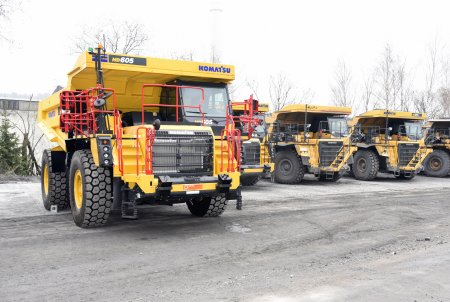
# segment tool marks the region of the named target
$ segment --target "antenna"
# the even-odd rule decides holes
[[[211,57],[210,59],[212,63],[219,63],[221,55],[220,49],[221,49],[220,41],[221,39],[221,32],[222,34],[221,28],[222,22],[223,24],[222,17],[223,9],[221,8],[221,4],[218,0],[212,3],[212,7],[209,11],[211,15],[211,23],[212,21],[211,28]]]
[[[306,143],[307,135],[307,124],[308,108],[308,104],[305,104],[305,112],[304,127],[304,140]]]

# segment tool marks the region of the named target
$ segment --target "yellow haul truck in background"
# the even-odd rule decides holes
[[[384,172],[393,173],[396,178],[403,179],[412,179],[422,168],[422,163],[425,157],[432,151],[426,147],[422,129],[422,123],[426,118],[425,114],[398,111],[380,110],[372,110],[355,117],[353,121],[354,129],[352,132],[352,141],[357,150],[353,156],[353,161],[351,173],[356,179],[363,180],[373,180],[379,171]]]
[[[105,53],[100,46],[82,54],[68,75],[68,83],[66,88],[39,102],[38,121],[41,128],[48,138],[58,146],[43,153],[42,193],[44,206],[48,210],[53,207],[62,209],[70,206],[76,226],[91,227],[106,224],[112,205],[121,209],[123,218],[137,219],[137,207],[146,204],[157,204],[172,205],[176,203],[185,203],[192,214],[198,216],[218,216],[223,213],[229,199],[240,199],[239,167],[236,152],[240,147],[240,132],[231,124],[227,124],[230,106],[227,84],[234,80],[234,66],[122,55]]]
[[[424,171],[427,176],[436,177],[446,177],[450,172],[450,119],[439,119],[429,120],[426,143],[433,150],[427,157],[424,162]]]
[[[301,182],[305,173],[312,173],[321,180],[336,181],[348,170],[348,164],[351,160],[353,151],[350,142],[350,135],[346,117],[351,114],[351,108],[300,104],[286,106],[268,118],[269,124],[269,147],[274,155],[275,168],[274,173],[274,180],[279,183],[292,184]]]
[[[257,102],[253,102],[254,104],[252,115],[256,120],[253,127],[249,128],[250,123],[246,123],[238,118],[236,121],[235,127],[241,131],[242,135],[240,173],[241,171],[240,183],[244,186],[250,186],[254,185],[267,173],[273,172],[274,166],[271,160],[265,140],[267,132],[265,120],[265,115],[269,110],[268,104],[264,104]],[[248,101],[246,102],[232,102],[233,115],[240,117],[245,117],[250,115],[246,103],[251,103]]]

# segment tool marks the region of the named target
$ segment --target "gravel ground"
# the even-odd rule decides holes
[[[151,207],[141,210],[139,221],[125,221],[113,216],[109,226],[87,230],[75,227],[69,212],[51,213],[45,211],[41,202],[40,184],[35,182],[0,183],[0,301],[273,301],[450,301],[450,199],[450,178],[438,179],[418,177],[411,181],[396,180],[387,175],[371,182],[361,182],[345,177],[338,183],[321,183],[310,178],[300,185],[288,186],[262,181],[255,186],[244,190],[244,210],[236,211],[233,202],[220,218],[193,218],[184,205]]]

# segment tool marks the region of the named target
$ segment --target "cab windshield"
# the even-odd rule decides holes
[[[420,123],[414,122],[405,122],[405,129],[407,137],[412,140],[420,140],[422,137],[422,128]]]
[[[328,123],[330,134],[335,137],[341,137],[345,136],[349,134],[348,130],[347,119],[343,118],[328,117]]]
[[[225,118],[228,103],[229,103],[227,90],[226,87],[199,87],[203,88],[204,94],[204,100],[201,108],[206,117],[212,117]],[[196,89],[185,87],[187,88],[181,88],[181,96],[183,105],[192,106],[198,106],[201,101],[202,97],[202,89]],[[202,116],[198,109],[194,108],[184,108],[186,117],[195,117]]]

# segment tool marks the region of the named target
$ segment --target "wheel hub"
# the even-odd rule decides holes
[[[49,190],[49,172],[48,165],[45,165],[42,177],[43,175],[43,180],[44,192],[47,197]]]
[[[83,201],[83,187],[81,171],[79,170],[78,169],[75,173],[74,178],[74,198],[77,209],[81,209]]]
[[[292,165],[290,161],[286,159],[282,160],[280,164],[281,170],[282,173],[285,174],[289,174],[289,173],[292,169]]]
[[[442,167],[442,163],[440,159],[435,157],[430,160],[430,166],[432,170],[436,171],[441,169]]]
[[[358,160],[357,165],[359,171],[364,172],[366,170],[367,166],[366,160],[363,158],[362,158]]]

